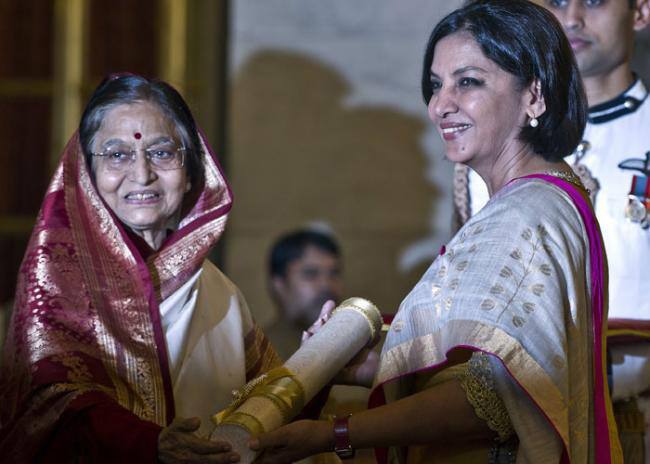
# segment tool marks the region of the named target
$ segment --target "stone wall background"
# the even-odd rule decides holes
[[[419,90],[421,59],[430,30],[443,16],[461,4],[460,0],[413,0],[396,2],[389,0],[235,0],[231,7],[230,82],[227,140],[227,165],[235,199],[225,243],[225,268],[244,293],[257,319],[264,327],[276,317],[266,288],[266,259],[272,241],[283,232],[313,222],[326,223],[340,240],[344,255],[347,295],[359,295],[373,300],[383,312],[392,313],[450,236],[452,165],[443,158],[444,149],[428,118]],[[641,35],[635,65],[641,74],[650,77],[650,31]]]
[[[266,259],[271,242],[282,232],[313,222],[328,224],[339,239],[343,248],[347,294],[369,297],[385,312],[392,313],[449,236],[451,205],[449,200],[451,165],[443,160],[443,150],[428,119],[419,89],[421,58],[430,30],[437,21],[460,2],[420,0],[405,2],[358,0],[352,3],[344,0],[264,0],[238,0],[232,3],[231,84],[228,141],[228,170],[235,198],[226,244],[226,270],[246,296],[258,321],[265,326],[275,315],[266,289]]]

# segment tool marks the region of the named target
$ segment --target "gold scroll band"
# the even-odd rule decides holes
[[[380,332],[382,325],[382,316],[378,309],[373,303],[366,299],[357,297],[353,297],[345,300],[332,311],[332,316],[339,311],[346,309],[350,309],[359,313],[366,319],[370,329],[370,339],[368,346],[374,345]]]
[[[273,403],[280,413],[286,424],[303,409],[305,402],[305,395],[304,388],[291,371],[284,367],[278,367],[247,383],[241,390],[233,392],[233,402],[224,410],[216,414],[212,418],[216,425],[220,425],[226,423],[239,425],[247,429],[252,434],[257,434],[265,431],[262,424],[254,418],[258,425],[254,425],[251,421],[252,415],[237,411],[248,399],[255,397],[265,398]]]
[[[261,386],[255,390],[255,395],[263,397],[273,402],[280,411],[283,417],[285,423],[287,423],[301,411],[304,406],[304,402],[305,394],[302,386],[295,378],[289,377],[283,377]]]

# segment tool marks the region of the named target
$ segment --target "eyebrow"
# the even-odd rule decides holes
[[[174,141],[171,137],[165,136],[160,136],[151,141],[148,145],[153,145],[163,143],[174,143]],[[113,138],[106,141],[101,145],[105,147],[113,145],[122,144],[127,144],[129,143],[120,138]]]
[[[170,137],[166,136],[160,136],[151,141],[150,144],[151,145],[162,143],[174,143],[174,139]]]
[[[476,66],[466,66],[456,70],[451,74],[455,76],[456,76],[464,73],[468,71],[476,71],[480,72],[484,74],[488,74],[486,70],[480,67]],[[440,78],[437,74],[431,71],[431,77]]]
[[[105,147],[118,144],[122,144],[127,143],[123,140],[118,138],[114,138],[103,142],[101,146]]]

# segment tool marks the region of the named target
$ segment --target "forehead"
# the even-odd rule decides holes
[[[115,137],[136,140],[135,134],[139,134],[145,140],[152,137],[169,136],[173,138],[175,134],[174,125],[160,107],[150,102],[137,102],[126,104],[120,104],[108,109],[104,114],[101,125],[96,135],[98,138],[104,138]]]
[[[313,245],[307,245],[299,258],[289,263],[289,266],[302,267],[302,266],[325,267],[337,266],[339,263],[339,258],[325,250],[323,250]]]
[[[479,44],[469,32],[465,31],[461,31],[448,35],[437,42],[434,49],[431,70],[434,73],[439,74],[456,72],[457,70],[469,67],[479,67],[487,71],[494,71],[500,68],[484,54]]]

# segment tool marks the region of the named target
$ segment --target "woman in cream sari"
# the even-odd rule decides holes
[[[206,257],[222,233],[233,198],[214,155],[197,129],[185,101],[167,84],[130,75],[108,77],[96,90],[86,108],[78,131],[68,144],[44,200],[20,271],[13,318],[4,352],[1,392],[0,455],[5,462],[231,462],[239,457],[227,445],[200,437],[210,431],[209,416],[230,404],[232,391],[279,363],[276,354],[254,322],[238,289]]]
[[[553,16],[537,5],[523,0],[473,1],[443,19],[432,32],[425,55],[422,84],[429,115],[446,144],[447,159],[471,166],[487,183],[492,200],[458,232],[400,306],[389,331],[374,378],[369,410],[331,423],[300,421],[259,437],[250,446],[264,451],[264,462],[286,462],[314,452],[335,449],[343,458],[352,455],[355,448],[393,446],[390,456],[409,462],[621,463],[606,380],[603,336],[606,317],[606,262],[600,234],[584,187],[561,158],[571,153],[580,140],[585,123],[585,101],[578,72],[567,40]],[[377,454],[383,460],[387,454],[380,449]]]

